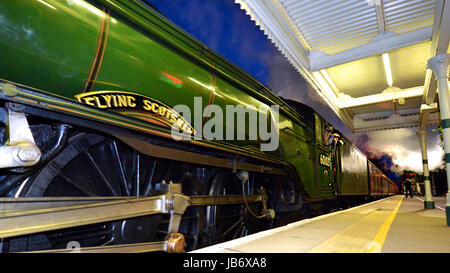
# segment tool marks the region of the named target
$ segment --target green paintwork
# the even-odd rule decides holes
[[[85,91],[117,90],[141,94],[154,99],[172,107],[182,103],[194,109],[194,96],[202,98],[204,108],[213,97],[212,103],[224,108],[228,105],[261,106],[280,105],[280,149],[267,155],[289,163],[296,169],[307,195],[320,197],[333,196],[335,175],[330,167],[318,164],[321,154],[331,155],[331,148],[317,139],[316,121],[326,122],[314,114],[311,109],[299,107],[296,111],[249,75],[217,54],[154,11],[135,0],[97,0],[94,4],[80,0],[6,0],[0,2],[0,61],[0,78],[39,89],[74,100],[75,96]],[[244,153],[253,153],[260,143],[256,140],[236,140],[216,143],[217,147],[229,146],[234,150],[237,145]],[[92,88],[85,90],[95,61],[100,66]],[[103,56],[97,56],[99,40],[103,31],[105,47]],[[361,189],[340,186],[341,193],[361,193]],[[248,136],[248,126],[238,127],[235,122],[227,122],[226,126],[234,126],[236,131],[243,130]],[[130,125],[143,122],[128,118]],[[169,131],[161,127],[160,131]],[[113,16],[109,17],[108,10]]]
[[[0,2],[0,26],[0,34],[2,38],[0,42],[1,65],[0,70],[0,77],[13,81],[45,90],[52,91],[56,90],[63,95],[73,97],[72,93],[81,90],[88,75],[96,49],[98,25],[101,21],[98,16],[80,6],[75,5],[69,6],[63,1],[52,3],[56,9],[49,8],[37,1],[21,1],[8,0]],[[71,22],[66,25],[60,22]]]
[[[344,145],[340,148],[341,157],[340,155],[341,169],[341,183],[340,190],[339,194],[344,195],[367,195],[369,192],[368,184],[368,180],[367,159],[362,152],[361,152],[347,140],[344,138]]]

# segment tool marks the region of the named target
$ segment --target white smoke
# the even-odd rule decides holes
[[[379,131],[355,134],[352,138],[357,143],[357,139],[363,135],[367,135],[369,140],[364,148],[375,155],[383,153],[383,152],[391,156],[394,164],[393,171],[399,173],[405,169],[409,169],[418,172],[422,172],[422,158],[419,138],[416,134],[418,128],[402,128],[404,129],[399,129],[383,131]],[[443,159],[444,151],[439,145],[440,141],[439,134],[432,131],[432,127],[427,130],[428,134],[427,139],[427,151],[429,166],[430,170],[438,169],[443,167]]]

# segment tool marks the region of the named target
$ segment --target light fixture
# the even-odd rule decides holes
[[[393,84],[392,74],[391,70],[390,61],[388,53],[385,53],[382,55],[385,69],[386,77],[387,82],[389,86],[392,86]]]

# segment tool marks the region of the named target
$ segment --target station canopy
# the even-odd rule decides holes
[[[353,132],[357,132],[414,127],[425,128],[439,123],[439,116],[437,104],[436,85],[431,70],[427,68],[427,61],[438,54],[447,53],[450,31],[450,1],[437,0],[252,0],[234,0],[261,29],[291,63]]]

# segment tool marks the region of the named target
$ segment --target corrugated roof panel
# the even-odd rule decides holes
[[[366,43],[373,39],[378,33],[378,27],[375,9],[373,5],[369,5],[366,1],[356,0],[348,0],[344,1],[340,0],[322,0],[314,1],[302,0],[292,1],[281,1],[283,6],[296,24],[312,49],[322,51],[328,54],[334,54]]]
[[[385,74],[383,61],[381,56],[375,56],[367,58],[336,66],[326,69],[327,73],[333,81],[340,92],[355,98],[363,96],[371,95],[375,93],[379,93],[388,87]]]
[[[389,52],[393,81],[393,85],[403,89],[419,86],[423,86],[425,79],[425,74],[427,63],[428,54],[431,46],[431,42],[427,42],[414,45]]]
[[[360,35],[356,37],[346,38],[342,38],[337,40],[332,43],[326,43],[320,44],[316,46],[313,46],[313,49],[325,52],[328,54],[333,54],[353,48],[361,45],[365,44],[373,39],[377,35],[378,31],[378,27],[373,27],[370,32],[365,33],[361,33]]]
[[[363,59],[333,67],[326,70],[340,92],[344,93],[353,97],[358,97],[380,92],[388,87],[384,67],[383,61],[381,56],[375,56]],[[390,62],[393,80],[393,85],[400,88],[405,89],[424,85],[427,55],[430,50],[431,42],[427,42],[415,45],[389,52]]]
[[[384,1],[384,10],[386,26],[387,31],[399,33],[403,33],[433,25],[435,9],[436,9],[436,0],[393,0],[391,1]]]

